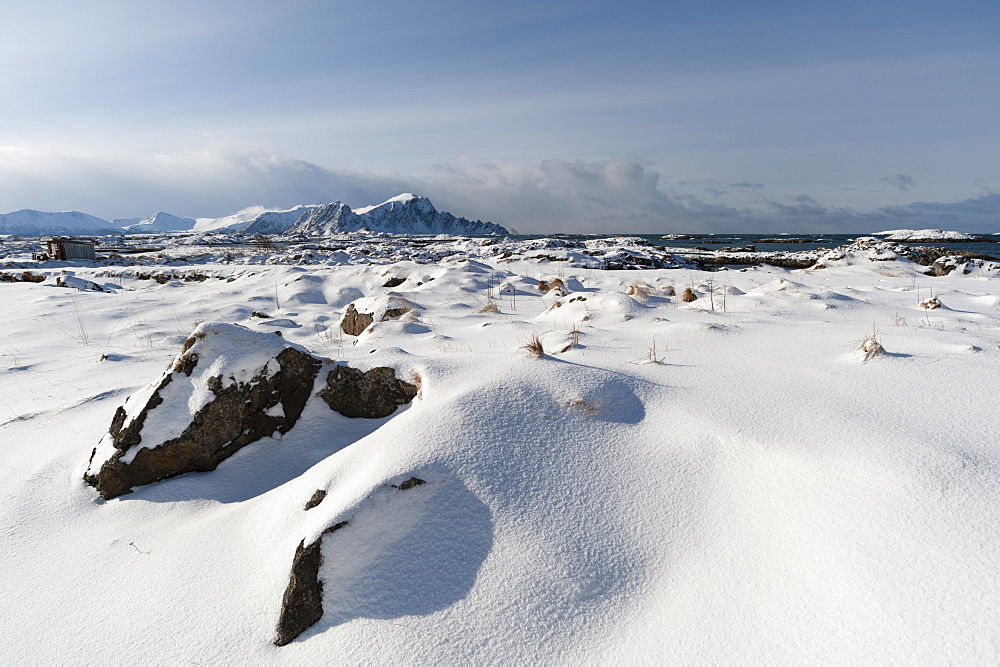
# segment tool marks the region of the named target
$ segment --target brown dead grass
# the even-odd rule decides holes
[[[560,278],[556,278],[551,281],[539,280],[538,287],[539,291],[543,293],[547,293],[553,289],[560,288],[565,288],[564,282]]]
[[[518,348],[524,350],[530,355],[536,358],[540,358],[545,356],[544,348],[541,340],[537,334],[534,334],[523,344]]]
[[[625,294],[640,299],[645,299],[653,294],[653,289],[647,285],[640,283],[633,283],[627,286]]]

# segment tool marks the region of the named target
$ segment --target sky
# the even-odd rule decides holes
[[[6,0],[0,7],[0,210],[80,210],[106,219],[140,217],[162,210],[188,217],[219,217],[256,204],[274,208],[339,200],[359,208],[407,191],[428,196],[439,209],[529,232],[857,232],[932,227],[1000,233],[1000,4],[994,0],[825,2],[794,1],[529,2],[391,1],[246,3],[178,0],[145,2]]]

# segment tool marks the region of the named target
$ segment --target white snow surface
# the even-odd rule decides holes
[[[367,206],[355,209],[354,212],[359,215],[363,215],[377,208],[390,204],[394,202],[403,203],[417,198],[417,196],[411,193],[403,193],[385,201],[380,204]]]
[[[161,211],[134,224],[123,225],[123,227],[128,233],[135,234],[156,233],[182,231],[191,231],[195,226],[197,222],[195,219],[182,217],[167,213]]]
[[[975,240],[977,236],[957,231],[934,229],[925,229],[919,230],[901,229],[899,230],[889,230],[875,233],[876,236],[882,237],[886,240],[903,242],[910,241],[952,241]]]
[[[382,260],[392,252],[344,250],[289,265],[287,256],[263,251],[241,262],[177,246],[165,255],[173,280],[143,280],[127,266],[75,267],[79,279],[121,285],[114,293],[58,289],[50,283],[0,282],[5,314],[0,346],[0,564],[0,593],[7,611],[0,660],[9,665],[116,661],[123,664],[488,663],[998,663],[1000,654],[1000,280],[993,265],[931,278],[924,268],[870,243],[828,252],[818,268],[791,271],[767,266],[707,273],[689,268],[607,271],[498,253],[508,246],[464,243],[438,261]],[[206,332],[196,373],[250,372],[286,343],[363,370],[383,365],[420,384],[420,397],[384,420],[347,419],[314,396],[288,434],[250,444],[212,471],[167,479],[105,503],[81,478],[120,404],[135,410],[193,331]],[[319,537],[323,545],[324,617],[285,648],[272,644],[294,549]],[[338,324],[349,304],[382,308],[395,299],[414,305],[404,318],[376,321],[357,339],[342,332]],[[178,413],[145,427],[163,434],[180,428],[204,399],[191,392],[177,399]],[[211,346],[246,329],[274,332],[253,310],[285,322],[261,344]],[[874,332],[886,351],[865,362],[859,343]],[[611,254],[630,248],[627,240],[593,242]],[[521,347],[537,335],[546,353],[537,359]],[[403,492],[392,487],[414,475],[428,483]],[[543,294],[537,284],[558,278],[566,287]],[[309,512],[303,505],[320,488],[327,497]],[[61,270],[42,264],[30,269],[51,279]],[[945,308],[915,308],[933,294]],[[682,302],[685,287],[700,298]]]

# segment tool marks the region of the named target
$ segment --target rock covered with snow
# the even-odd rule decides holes
[[[161,378],[130,398],[116,413],[108,433],[94,450],[84,479],[108,499],[128,493],[135,487],[188,472],[213,470],[224,460],[244,446],[262,438],[291,430],[310,396],[321,362],[297,345],[288,344],[276,335],[252,332],[238,325],[213,323],[199,325]]]
[[[980,241],[986,240],[979,236],[956,231],[936,229],[926,229],[918,230],[900,229],[878,232],[874,234],[890,241],[927,243],[932,242],[947,242]]]
[[[335,366],[326,376],[324,389],[316,393],[316,379],[324,362],[299,346],[285,342],[281,336],[251,331],[237,324],[199,324],[161,378],[131,397],[117,411],[108,432],[93,451],[84,479],[108,499],[131,492],[132,488],[190,472],[213,470],[242,447],[266,437],[287,433],[296,424],[311,397],[318,395],[332,410],[348,417],[379,418],[389,416],[400,406],[409,403],[417,394],[418,386],[396,378],[394,369],[379,366],[366,372],[344,366]]]
[[[362,332],[374,322],[382,322],[399,318],[416,310],[418,305],[402,297],[390,294],[377,297],[366,297],[349,304],[340,323],[341,329],[346,333],[353,336],[360,336]]]

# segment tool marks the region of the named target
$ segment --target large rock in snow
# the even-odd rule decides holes
[[[246,445],[276,433],[286,433],[295,424],[311,394],[321,362],[302,349],[272,334],[255,333],[234,324],[203,324],[197,327],[163,377],[118,408],[108,433],[94,450],[85,478],[106,499],[129,493],[134,487],[189,472],[214,470],[218,464]]]
[[[108,433],[93,451],[84,479],[107,500],[130,492],[135,487],[190,472],[213,470],[239,449],[262,438],[286,433],[295,425],[312,394],[322,362],[300,347],[272,334],[255,332],[234,324],[200,324],[161,378],[130,398],[116,412]],[[381,367],[364,372],[338,365],[329,372],[321,396],[330,408],[348,417],[384,418],[417,395],[417,386],[396,378],[393,369]]]
[[[399,318],[418,309],[417,304],[398,296],[391,294],[375,297],[365,297],[352,302],[348,307],[340,323],[341,329],[346,333],[353,336],[360,336],[372,323],[377,321],[381,322]]]
[[[395,377],[394,371],[390,368],[384,367],[374,368],[366,372],[345,366],[339,366],[328,374],[325,387],[319,394],[331,409],[345,416],[355,418],[381,418],[389,416],[400,406],[409,403],[417,395],[418,387]]]

